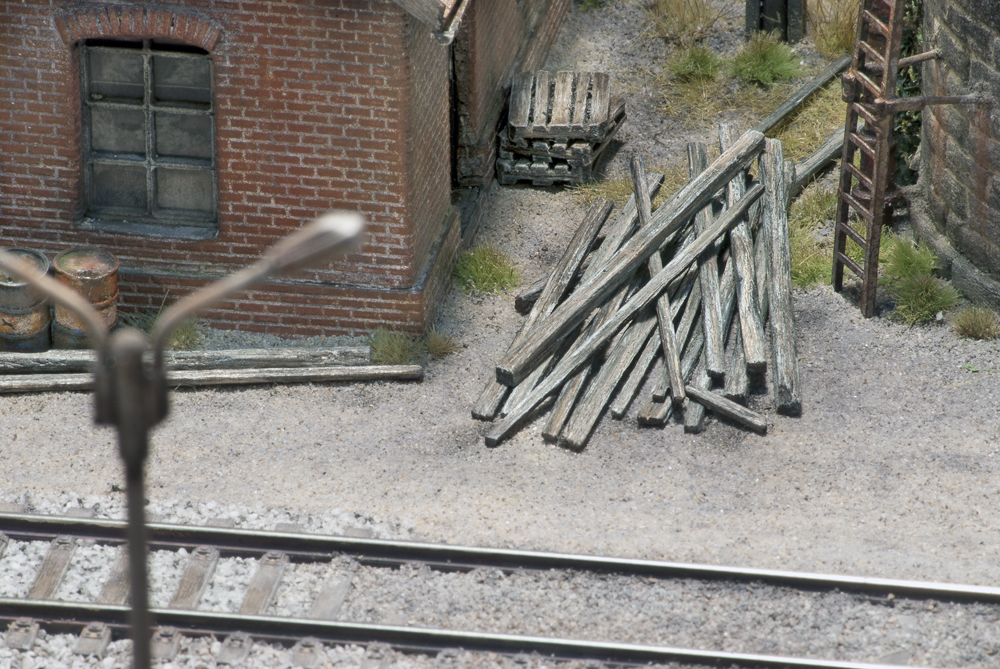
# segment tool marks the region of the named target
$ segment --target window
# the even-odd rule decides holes
[[[216,235],[217,223],[212,61],[203,49],[157,41],[87,40],[81,48],[85,206],[89,226],[111,231],[162,236],[204,238]]]

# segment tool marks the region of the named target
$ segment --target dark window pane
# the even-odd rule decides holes
[[[91,110],[91,142],[93,150],[120,153],[131,153],[145,156],[145,149],[144,113],[140,110],[112,109],[94,106]]]
[[[156,153],[160,156],[203,158],[211,160],[213,145],[213,117],[204,115],[156,113]]]
[[[160,101],[191,102],[208,104],[210,100],[210,61],[206,58],[182,58],[158,55],[153,57],[154,97]]]
[[[209,52],[201,48],[179,42],[175,42],[166,40],[152,40],[151,47],[153,50],[177,52],[178,53],[187,53],[203,55],[208,55]]]
[[[200,213],[207,217],[211,217],[214,211],[213,184],[213,172],[205,170],[186,170],[163,168],[156,168],[157,207],[161,209],[177,209]]]
[[[93,206],[102,208],[110,207],[136,210],[140,213],[145,214],[147,209],[146,186],[146,168],[139,166],[134,167],[118,165],[92,164],[92,178]]]
[[[125,50],[113,50],[93,49],[88,51],[89,61],[89,88],[91,99],[97,100],[111,98],[129,99],[135,101],[141,101],[144,97],[143,55]]]

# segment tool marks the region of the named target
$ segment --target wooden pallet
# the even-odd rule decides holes
[[[513,136],[513,127],[509,125],[506,131],[501,133],[501,150],[508,152],[528,156],[544,156],[563,159],[574,165],[592,164],[604,149],[620,128],[626,118],[624,99],[618,97],[612,105],[613,116],[604,139],[599,143],[581,139],[559,138],[529,138]]]
[[[505,185],[528,184],[535,186],[549,186],[559,183],[573,185],[579,185],[590,181],[593,175],[592,165],[573,165],[562,159],[545,156],[521,156],[501,151],[511,157],[504,158],[501,154],[497,160],[497,172],[499,184]]]
[[[607,74],[592,72],[557,72],[540,71],[536,73],[522,72],[516,76],[512,85],[509,118],[510,138],[580,139],[592,142],[603,142],[616,118],[611,114],[610,79]]]

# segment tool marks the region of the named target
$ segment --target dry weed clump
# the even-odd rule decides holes
[[[839,78],[809,98],[801,108],[782,122],[773,132],[774,137],[782,142],[784,154],[787,159],[800,161],[808,156],[827,140],[830,135],[844,124],[846,116],[846,103],[842,100]]]
[[[652,23],[656,33],[673,44],[684,47],[692,45],[705,39],[721,17],[726,14],[726,8],[720,9],[714,8],[710,0],[650,0],[646,6],[646,12]]]
[[[809,0],[807,8],[810,32],[813,36],[815,46],[820,53],[832,58],[852,52],[856,38],[857,22],[860,3],[856,0]]]
[[[956,314],[952,324],[954,332],[962,337],[980,340],[992,340],[1000,336],[1000,318],[995,311],[987,307],[974,305],[965,307]]]

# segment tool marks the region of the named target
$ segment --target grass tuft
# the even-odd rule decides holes
[[[441,358],[456,352],[460,349],[460,345],[449,335],[444,335],[440,333],[433,326],[425,336],[422,343],[424,348],[429,355],[435,358]]]
[[[372,363],[378,365],[406,365],[419,363],[423,349],[420,343],[405,333],[393,331],[383,328],[379,328],[372,333],[369,339]]]
[[[473,290],[489,293],[497,293],[515,287],[519,281],[519,275],[509,255],[491,246],[479,246],[461,253],[456,262],[453,274],[462,289],[467,293]]]
[[[860,3],[856,0],[809,0],[808,7],[809,27],[818,51],[827,56],[833,58],[853,51]]]
[[[924,243],[915,245],[908,240],[890,235],[883,243],[883,247],[888,246],[884,275],[888,290],[896,302],[892,317],[910,325],[931,320],[940,312],[953,308],[959,299],[959,293],[948,283],[934,276],[933,272],[937,267],[937,259],[932,250]]]
[[[711,0],[650,0],[646,6],[646,12],[657,34],[668,41],[679,46],[689,46],[705,39],[710,34],[716,23],[725,13],[727,9],[717,9],[712,6]]]
[[[953,328],[956,334],[963,337],[980,340],[992,340],[1000,336],[1000,318],[997,313],[988,307],[980,306],[967,306],[959,311],[953,322]]]
[[[600,180],[578,186],[573,188],[578,199],[584,204],[589,205],[599,198],[604,198],[612,201],[618,209],[622,208],[634,192],[633,184],[630,174],[619,174],[614,176],[606,177]],[[667,166],[647,169],[647,173],[657,173],[664,174],[664,181],[657,196],[653,199],[652,206],[653,212],[671,195],[681,188],[688,181],[687,166],[675,163]]]
[[[167,339],[164,345],[164,350],[172,350],[189,351],[199,349],[202,343],[203,337],[200,327],[195,319],[184,322],[175,329]],[[156,321],[163,309],[162,303],[159,310],[122,314],[122,319],[125,324],[138,329],[149,335],[152,331]]]
[[[792,79],[800,73],[799,59],[791,49],[774,33],[759,32],[743,45],[732,61],[731,68],[733,75],[747,84],[760,84],[766,86]]]
[[[840,80],[836,79],[811,97],[793,114],[776,127],[771,136],[781,141],[785,158],[797,161],[804,159],[819,147],[832,133],[843,125],[846,115],[846,103],[842,100]]]
[[[832,264],[832,234],[824,240],[817,239],[817,229],[828,224],[831,229],[836,215],[837,199],[836,193],[824,190],[817,187],[809,187],[791,205],[788,216],[792,277],[795,287],[806,288],[831,280]]]
[[[715,81],[722,72],[723,60],[712,50],[700,45],[693,45],[686,48],[671,59],[667,65],[668,70],[681,82],[692,82],[705,83]]]

